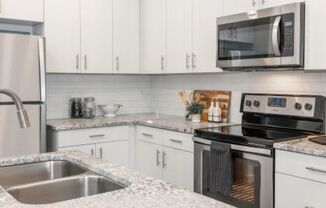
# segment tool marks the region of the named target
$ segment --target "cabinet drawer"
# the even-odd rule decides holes
[[[326,183],[326,158],[313,156],[309,155],[290,152],[277,150],[276,153],[276,169],[275,167],[276,172],[282,173],[312,180],[320,182]]]
[[[124,140],[128,140],[129,136],[129,127],[127,126],[122,126],[118,127],[112,127],[102,128],[86,129],[78,130],[66,131],[62,131],[58,132],[57,139],[57,146],[60,147],[79,145],[86,144],[90,144],[106,142]]]
[[[194,143],[192,138],[193,136],[189,134],[180,133],[176,132],[168,131],[164,131],[164,137],[163,144],[164,146],[182,150],[190,152],[194,152]]]
[[[163,130],[154,128],[146,127],[142,126],[138,126],[137,129],[137,139],[139,140],[148,142],[161,145],[163,144]]]

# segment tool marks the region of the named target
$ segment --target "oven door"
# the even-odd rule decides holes
[[[266,9],[219,18],[218,19],[218,34],[217,67],[225,69],[254,68],[272,68],[295,67],[302,67],[303,65],[304,21],[303,4],[292,4],[284,6]]]
[[[222,202],[243,208],[273,208],[273,163],[272,150],[248,147],[246,146],[232,145],[231,155],[233,179],[232,182],[232,188],[230,194],[226,195],[222,193],[216,192],[210,190],[210,181],[211,173],[210,169],[211,163],[211,158],[210,141],[197,138],[195,138],[195,183],[195,192],[199,193]]]

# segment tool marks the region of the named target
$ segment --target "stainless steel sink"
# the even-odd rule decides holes
[[[12,195],[15,199],[22,203],[29,204],[48,204],[77,198],[99,194],[101,193],[113,191],[125,188],[125,186],[109,180],[103,177],[94,175],[85,175],[79,176],[59,179],[51,181],[47,181],[15,187],[7,189],[8,193]]]
[[[19,165],[14,166],[0,167],[0,185],[5,188],[19,185],[42,181],[50,180],[82,174],[87,172],[87,170],[80,167],[70,162],[66,161],[47,161],[45,162],[33,163],[29,164]]]

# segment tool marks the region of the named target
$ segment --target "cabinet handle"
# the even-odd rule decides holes
[[[79,58],[80,60],[79,55],[78,53],[76,56],[76,69],[78,72],[79,68]]]
[[[151,137],[152,139],[153,135],[145,133],[142,133],[143,136],[147,137]]]
[[[92,147],[91,152],[91,156],[94,156],[94,149]]]
[[[119,56],[117,56],[116,59],[116,71],[119,71],[120,67],[120,63]]]
[[[195,69],[196,69],[197,65],[196,67],[196,58],[197,58],[196,54],[193,53],[192,56],[192,68]]]
[[[180,144],[184,143],[182,141],[173,139],[169,139],[171,142]]]
[[[322,173],[326,173],[326,170],[318,168],[312,167],[306,167],[307,170],[318,172]]]
[[[100,154],[100,159],[103,159],[103,150],[102,146],[99,150]]]
[[[88,137],[93,138],[98,138],[105,137],[105,134],[100,134],[98,135],[91,135]]]
[[[161,70],[163,71],[165,68],[165,57],[163,56],[161,56]]]
[[[190,67],[190,55],[188,54],[186,54],[186,69],[188,70]]]
[[[257,3],[256,4],[256,0],[252,0],[252,6],[255,7]]]
[[[163,168],[165,168],[167,166],[166,161],[166,155],[167,155],[163,150]]]
[[[305,206],[305,208],[315,208],[312,206]]]
[[[156,153],[156,158],[157,166],[160,166],[160,161],[159,156],[160,158],[160,152],[158,149]]]
[[[87,60],[87,55],[84,55],[84,68],[86,72],[88,67]]]

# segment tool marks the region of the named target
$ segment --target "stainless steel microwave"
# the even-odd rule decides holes
[[[282,6],[258,10],[240,14],[222,17],[217,19],[217,67],[227,70],[251,69],[255,70],[278,69],[304,69],[304,41],[305,19],[305,7],[304,3],[294,3]]]

